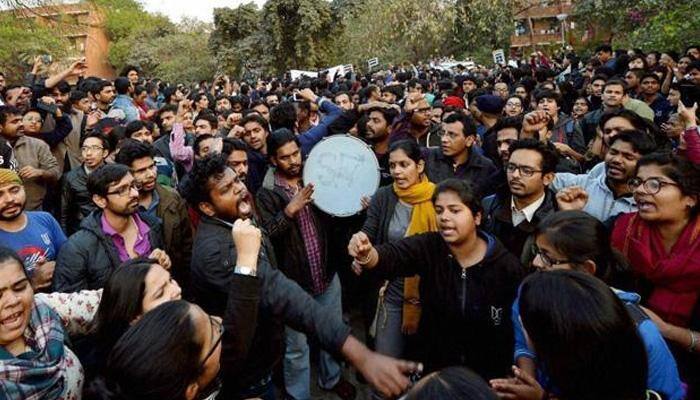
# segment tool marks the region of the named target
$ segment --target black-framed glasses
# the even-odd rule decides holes
[[[212,328],[212,334],[218,333],[218,338],[214,341],[212,346],[203,360],[200,364],[200,369],[203,369],[205,365],[208,360],[214,353],[221,343],[223,336],[224,331],[224,327],[222,323],[219,319],[209,316],[210,321]]]
[[[513,163],[508,163],[506,166],[506,171],[511,174],[515,173],[517,170],[521,176],[526,177],[532,177],[535,173],[542,172],[542,170],[537,170],[531,167],[527,166],[518,165]]]
[[[120,188],[110,192],[107,192],[107,195],[112,195],[127,196],[130,192],[132,190],[136,190],[137,192],[139,191],[139,187],[136,182],[134,182],[129,185],[120,187]]]
[[[100,146],[95,146],[83,146],[81,147],[81,151],[85,153],[90,152],[99,152],[103,150],[104,150],[104,148]]]
[[[558,260],[551,257],[542,251],[534,242],[531,246],[531,250],[535,257],[539,256],[542,261],[544,268],[550,268],[554,266],[559,265],[566,264],[572,262],[569,260]]]
[[[643,180],[640,178],[633,178],[628,181],[628,186],[632,191],[636,191],[641,185],[647,193],[653,195],[657,194],[665,186],[679,186],[677,183],[664,181],[657,178],[650,178]]]

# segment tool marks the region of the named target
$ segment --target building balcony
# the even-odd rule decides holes
[[[563,3],[559,5],[545,6],[527,6],[523,9],[515,10],[516,13],[514,17],[516,19],[524,19],[531,18],[535,19],[556,17],[561,14],[571,15],[573,10],[573,5],[569,3]]]
[[[561,31],[557,33],[545,34],[535,34],[531,35],[527,34],[517,35],[511,35],[511,47],[522,47],[536,45],[543,45],[548,44],[563,43]]]

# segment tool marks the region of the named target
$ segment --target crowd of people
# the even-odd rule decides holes
[[[539,52],[517,64],[443,70],[427,66],[394,66],[372,73],[292,79],[280,77],[240,83],[224,75],[200,83],[164,82],[129,65],[114,81],[87,75],[83,59],[52,76],[0,77],[0,399],[311,399],[314,385],[342,399],[355,399],[359,392],[346,367],[354,367],[359,381],[369,384],[372,398],[439,399],[599,400],[700,399],[700,134],[697,127],[700,96],[700,46],[689,46],[684,53],[615,49],[605,43],[585,58],[570,51],[549,58]],[[303,180],[306,159],[316,144],[332,135],[351,135],[366,142],[377,158],[380,178],[377,193],[360,201],[357,215],[342,218],[324,212],[314,204],[314,185]],[[361,316],[353,334],[348,318],[351,314]]]

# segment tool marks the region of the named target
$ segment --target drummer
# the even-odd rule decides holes
[[[323,214],[312,205],[313,185],[304,185],[302,181],[303,161],[300,142],[294,132],[286,128],[281,128],[271,133],[267,139],[267,150],[270,161],[275,168],[272,179],[266,179],[257,193],[257,204],[261,223],[272,241],[279,269],[289,278],[295,281],[319,303],[338,315],[342,315],[341,296],[341,286],[336,270],[337,266],[327,259],[328,238],[325,228],[328,224]],[[285,390],[293,398],[310,398],[310,369],[309,350],[306,335],[286,326],[286,351],[284,361]],[[343,379],[341,366],[330,354],[322,350],[320,354],[319,384],[323,389],[333,391],[342,398],[354,398],[356,391],[353,385]]]

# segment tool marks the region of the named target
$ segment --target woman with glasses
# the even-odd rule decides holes
[[[649,319],[638,305],[640,297],[635,293],[618,290],[632,285],[626,261],[620,253],[611,247],[609,233],[602,222],[582,211],[561,211],[549,215],[541,221],[535,232],[535,241],[532,246],[532,253],[536,255],[531,265],[540,271],[567,270],[577,271],[596,277],[611,287],[614,293],[625,305],[637,322],[637,331],[643,342],[647,354],[648,366],[647,387],[660,393],[667,399],[683,399],[683,391],[674,359],[653,321]],[[512,316],[515,333],[515,346],[514,359],[520,375],[537,378],[515,383],[497,380],[500,394],[516,394],[528,390],[545,391],[559,394],[551,381],[546,369],[524,334],[520,314],[520,299],[516,299],[513,308]],[[577,347],[572,338],[562,337],[561,340],[572,340],[571,347]]]
[[[668,398],[666,393],[659,395],[658,391],[649,387],[649,377],[655,374],[671,374],[675,366],[671,364],[665,366],[666,370],[654,371],[654,355],[647,355],[649,344],[644,344],[644,337],[639,334],[639,317],[603,282],[587,273],[567,270],[557,270],[548,272],[536,272],[524,280],[520,290],[520,321],[529,346],[537,355],[537,360],[547,373],[550,390],[544,390],[529,374],[514,365],[512,378],[492,380],[491,385],[500,394],[499,398],[536,400],[554,398],[570,400],[643,400]],[[678,392],[672,394],[670,398],[683,399],[683,392],[676,374],[675,381]],[[668,362],[673,363],[672,358],[668,355]]]
[[[214,399],[219,394],[212,386],[220,369],[221,345],[224,332],[221,320],[206,313],[198,306],[182,300],[175,300],[160,305],[146,314],[129,328],[116,343],[107,360],[105,379],[96,383],[95,387],[100,389],[93,398],[110,399],[168,399],[177,400]]]
[[[521,116],[524,112],[524,107],[523,100],[520,96],[516,95],[512,95],[506,100],[505,106],[503,110],[503,114],[508,117],[514,117]]]
[[[432,201],[435,185],[429,181],[424,172],[425,164],[418,144],[407,139],[392,144],[389,149],[389,168],[394,184],[379,189],[372,199],[367,214],[367,218],[361,231],[367,234],[371,241],[378,244],[398,241],[405,237],[425,232],[433,232],[437,230],[436,216]],[[393,357],[401,357],[405,355],[408,342],[418,329],[421,309],[418,289],[419,277],[397,278],[386,282],[380,290],[378,307],[372,330],[376,338],[376,351]]]
[[[700,194],[700,167],[668,153],[657,153],[642,157],[638,162],[635,176],[629,184],[638,208],[638,212],[621,215],[615,222],[611,243],[627,257],[633,270],[639,278],[643,303],[653,312],[649,314],[657,323],[662,333],[669,343],[679,365],[681,375],[689,385],[689,398],[696,398],[700,389],[700,302],[700,219],[698,215],[698,202]]]
[[[83,369],[79,359],[66,343],[69,335],[85,334],[89,332],[96,308],[100,300],[100,291],[87,291],[67,293],[35,294],[22,261],[12,250],[0,247],[0,399],[36,399],[57,400],[80,399],[84,380]]]

